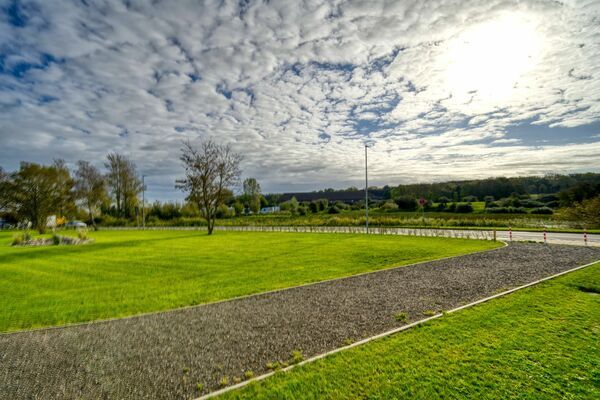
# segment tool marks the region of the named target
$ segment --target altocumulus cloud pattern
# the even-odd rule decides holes
[[[181,140],[213,137],[244,154],[244,175],[258,177],[266,190],[294,190],[357,184],[362,176],[361,144],[367,139],[374,141],[371,171],[374,185],[440,179],[590,170],[600,166],[600,1],[462,1],[454,0],[408,1],[244,1],[0,0],[0,165],[8,169],[16,168],[20,160],[47,162],[60,156],[70,163],[82,158],[100,165],[107,151],[119,151],[129,155],[152,182],[150,197],[162,199],[175,198],[173,182],[181,173],[178,157]]]

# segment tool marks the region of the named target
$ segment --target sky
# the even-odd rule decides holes
[[[265,192],[301,191],[364,185],[364,144],[369,142],[369,182],[378,185],[490,177],[600,171],[600,0],[540,1],[462,0],[346,1],[322,1],[72,0],[0,0],[0,167],[14,171],[22,160],[44,164],[61,157],[73,168],[77,160],[87,160],[102,168],[106,153],[116,151],[130,157],[146,177],[149,199],[182,199],[173,182],[184,174],[179,157],[183,141],[213,138],[243,155],[243,177],[256,177]]]

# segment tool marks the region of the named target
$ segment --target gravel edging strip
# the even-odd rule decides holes
[[[253,382],[261,381],[274,375],[279,372],[286,372],[298,367],[346,350],[401,332],[435,319],[442,317],[444,313],[437,313],[437,314],[385,332],[369,337],[353,343],[315,356],[284,368],[278,371],[273,371],[204,395],[194,400],[204,400],[216,397],[228,392],[242,388]],[[576,267],[572,269],[558,273],[512,289],[454,308],[445,312],[447,314],[457,312],[513,293],[520,290],[545,282],[590,266],[600,262],[600,259],[590,263]]]
[[[509,246],[509,242],[504,240],[495,241],[504,245],[494,248],[439,258],[401,265],[397,265],[385,268],[349,275],[296,285],[260,292],[252,293],[235,297],[204,303],[197,304],[163,310],[153,311],[130,315],[79,322],[53,326],[40,327],[29,329],[24,329],[4,332],[0,332],[0,336],[39,331],[55,330],[88,325],[108,323],[115,321],[140,318],[153,315],[185,310],[213,305],[241,300],[252,297],[277,293],[292,289],[299,288],[332,282],[352,277],[356,277],[407,267],[438,261],[442,261],[458,257],[496,251]]]

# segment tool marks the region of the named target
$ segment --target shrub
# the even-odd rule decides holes
[[[551,208],[547,207],[539,207],[531,210],[531,214],[553,214],[553,210]]]
[[[229,378],[227,376],[223,376],[225,377],[222,377],[219,383],[220,386],[223,387],[227,386],[229,383]]]
[[[335,206],[332,206],[327,209],[328,214],[339,214],[340,212],[340,210]]]
[[[299,350],[294,350],[291,354],[291,362],[295,364],[300,362],[304,360],[304,358],[302,352]]]
[[[395,314],[394,318],[395,316],[396,321],[403,323],[407,321],[408,317],[406,313],[404,312],[400,312],[396,314]]]
[[[20,245],[27,241],[31,240],[32,237],[30,232],[29,231],[25,231],[15,234],[13,237],[12,245]]]
[[[88,238],[88,230],[85,228],[79,228],[77,231],[77,235],[80,240],[87,240]]]
[[[476,196],[470,195],[468,196],[463,197],[462,201],[465,202],[469,203],[472,202],[477,202],[478,200]]]
[[[196,389],[198,392],[202,392],[204,388],[204,385],[201,383],[197,383],[196,385]]]
[[[473,208],[471,204],[467,203],[468,204],[457,204],[455,207],[455,212],[458,213],[469,213],[473,212]]]
[[[415,211],[418,207],[418,205],[417,200],[410,196],[399,196],[395,201],[399,209],[407,211]]]
[[[391,211],[398,210],[399,207],[398,206],[395,202],[391,201],[386,201],[380,208],[385,211]]]
[[[252,370],[248,370],[244,372],[244,375],[245,379],[250,379],[254,377],[254,374]]]
[[[525,208],[519,207],[491,207],[485,209],[486,214],[487,213],[504,214],[525,214],[526,212]]]
[[[59,235],[55,233],[52,236],[52,241],[54,245],[60,245],[60,244],[62,241],[62,236]]]

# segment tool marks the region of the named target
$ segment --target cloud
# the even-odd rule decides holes
[[[513,1],[465,2],[451,1],[305,1],[245,2],[217,1],[57,1],[0,0],[0,166],[15,169],[19,160],[47,162],[58,156],[72,163],[81,158],[101,165],[107,151],[120,151],[130,156],[147,175],[152,198],[175,198],[174,181],[182,172],[178,157],[181,141],[212,137],[229,144],[245,155],[244,175],[257,177],[266,190],[297,190],[356,185],[362,181],[362,143],[369,138],[375,141],[370,159],[372,180],[375,184],[519,174],[599,170],[598,127],[600,116],[600,7],[596,1]]]

